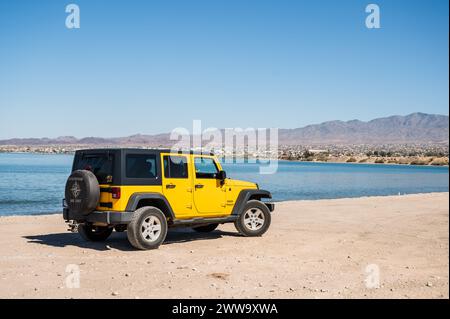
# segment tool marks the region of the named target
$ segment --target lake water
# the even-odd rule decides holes
[[[277,173],[272,175],[260,175],[258,164],[224,164],[228,177],[257,182],[261,188],[272,191],[274,201],[302,199],[316,199],[405,194],[433,192],[449,192],[449,167],[408,166],[361,164],[349,164],[298,162],[279,161]],[[63,198],[65,182],[70,172],[73,155],[12,154],[0,153],[0,215],[40,214],[57,212],[61,211],[61,199]]]

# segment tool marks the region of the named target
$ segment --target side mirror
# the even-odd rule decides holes
[[[222,180],[222,181],[226,179],[226,172],[222,170],[218,172],[216,176],[217,179]]]

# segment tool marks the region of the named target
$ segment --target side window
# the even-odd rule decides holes
[[[152,154],[126,154],[126,177],[131,178],[157,178],[156,163],[156,155]]]
[[[218,173],[218,170],[214,161],[212,158],[199,157],[195,157],[194,162],[196,174],[196,178],[209,178],[213,179],[216,178],[216,174]]]
[[[188,178],[188,171],[187,158],[184,156],[169,156],[167,155],[163,157],[164,169],[164,177],[169,178]]]

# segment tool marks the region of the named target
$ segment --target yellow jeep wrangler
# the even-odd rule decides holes
[[[190,152],[174,152],[169,150],[119,149],[91,149],[76,151],[71,174],[66,183],[63,205],[63,217],[70,224],[73,231],[77,230],[84,239],[92,241],[102,241],[108,238],[114,229],[119,232],[126,231],[128,239],[132,246],[139,249],[155,249],[163,242],[170,227],[190,227],[199,232],[211,232],[220,224],[233,222],[237,230],[244,236],[260,236],[266,232],[270,225],[274,204],[265,200],[272,198],[270,192],[260,189],[256,183],[228,179],[219,162],[213,154]]]

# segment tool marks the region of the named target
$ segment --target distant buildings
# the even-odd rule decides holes
[[[249,149],[243,146],[229,147],[216,147],[212,150],[220,157],[253,158],[276,158],[286,160],[333,162],[383,163],[397,164],[436,165],[448,165],[449,149],[448,144],[384,144],[380,145],[364,144],[356,144],[352,145],[279,145],[278,149]],[[69,154],[74,153],[77,149],[92,148],[119,147],[121,145],[105,145],[91,144],[87,145],[79,144],[66,144],[62,145],[27,146],[11,145],[0,145],[0,152],[19,152],[34,153],[57,154]],[[123,147],[154,148],[154,146],[130,145],[123,145]],[[158,147],[171,147],[169,146],[159,145]]]

